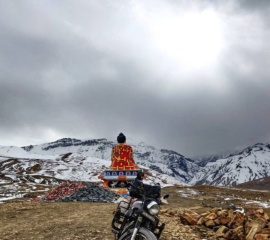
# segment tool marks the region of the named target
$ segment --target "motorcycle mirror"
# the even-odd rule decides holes
[[[171,195],[167,194],[162,198],[165,199],[169,198],[169,196]]]

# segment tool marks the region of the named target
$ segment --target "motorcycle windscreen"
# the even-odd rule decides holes
[[[146,197],[151,198],[160,198],[161,196],[161,187],[159,185],[155,186],[147,185],[144,184],[143,186],[146,196]]]

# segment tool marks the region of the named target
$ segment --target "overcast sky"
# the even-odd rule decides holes
[[[189,157],[246,147],[257,142],[269,142],[270,135],[270,1],[237,0],[177,0],[50,0],[30,1],[2,0],[0,7],[0,145],[15,145],[19,146],[42,143],[56,140],[63,137],[88,138],[107,138],[114,139],[122,131],[126,136],[158,147],[175,150]]]

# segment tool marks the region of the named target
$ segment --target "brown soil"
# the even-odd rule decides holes
[[[266,190],[270,191],[270,177],[266,177],[264,178],[258,179],[251,181],[247,182],[237,185],[237,187],[247,189],[265,190]]]
[[[39,203],[23,202],[21,203],[10,203],[0,205],[0,224],[1,240],[13,240],[17,239],[28,240],[32,239],[35,240],[44,239],[67,240],[71,239],[98,240],[114,239],[110,229],[110,224],[112,217],[112,213],[115,208],[115,204],[85,203]]]
[[[16,202],[11,202],[0,205],[0,240],[13,240],[18,239],[27,240],[31,239],[35,240],[42,239],[69,240],[67,239],[100,240],[110,240],[114,239],[110,226],[112,218],[112,213],[116,207],[116,204],[87,203],[39,203],[22,201],[16,200]],[[270,197],[270,192],[253,191],[205,186],[195,186],[193,187],[170,187],[163,189],[163,194],[170,193],[170,198],[168,199],[169,205],[164,205],[163,209],[170,209],[174,210],[183,209],[192,210],[199,213],[205,212],[211,208],[216,207],[221,207],[227,209],[231,203],[248,208],[261,208],[258,204],[246,205],[244,200],[234,198],[245,198],[249,200],[255,200],[259,198],[263,201],[269,201]],[[183,234],[181,239],[203,239],[202,233],[195,231],[187,226],[179,226],[180,219],[161,216],[161,222],[168,223],[161,238],[162,240],[179,239],[173,237],[173,230],[181,227]],[[236,199],[234,200],[224,200],[228,197]],[[264,210],[270,215],[270,208]]]

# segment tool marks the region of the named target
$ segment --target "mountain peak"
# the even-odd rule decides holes
[[[179,178],[180,180],[189,181],[194,174],[194,171],[197,171],[199,167],[190,159],[186,158],[180,154],[175,151],[162,149],[162,150],[157,149],[141,141],[137,144],[133,143],[127,143],[132,145],[134,152],[134,158],[137,164],[144,166],[157,171],[163,174],[164,173],[171,176]],[[63,138],[56,141],[50,143],[33,146],[27,146],[22,148],[31,153],[42,154],[49,154],[53,155],[71,153],[79,153],[89,157],[93,157],[110,161],[112,148],[115,143],[104,138],[96,139],[82,140],[71,138]]]

